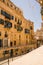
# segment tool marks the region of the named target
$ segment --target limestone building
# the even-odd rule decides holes
[[[36,44],[33,42],[35,42],[34,39],[34,26],[33,22],[29,21],[31,20],[26,20],[23,15],[23,12],[9,0],[0,0],[0,59],[3,58],[8,58],[10,55],[10,57],[15,56],[21,55],[30,51],[31,51],[31,50],[36,48]]]
[[[36,34],[37,46],[38,48],[39,46],[43,45],[43,23],[42,21],[40,30],[37,30],[35,36]]]

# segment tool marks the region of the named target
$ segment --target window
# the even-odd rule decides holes
[[[30,33],[30,30],[26,29],[25,28],[25,33]]]
[[[8,35],[6,31],[5,33],[5,37],[8,37]]]
[[[21,45],[21,35],[19,35],[19,45]]]
[[[11,18],[10,14],[9,14],[5,12],[5,17],[9,19],[11,19]]]
[[[28,43],[28,35],[26,35],[26,46]]]
[[[16,45],[16,41],[14,41],[14,45]]]
[[[30,29],[33,30],[33,28],[34,27],[30,26]]]
[[[17,24],[21,25],[22,23],[22,21],[20,21],[19,18]]]
[[[8,39],[6,38],[4,38],[3,46],[6,47],[8,47]]]
[[[2,10],[1,9],[1,14],[5,16],[7,19],[11,20],[12,19],[13,21],[14,17],[15,16],[12,16],[6,12]]]
[[[6,4],[9,6],[9,3]]]
[[[13,45],[13,43],[11,41],[10,44],[11,48]]]
[[[14,20],[14,16],[10,17],[13,19],[11,20]]]
[[[20,26],[17,26],[17,31],[22,31],[24,29]]]
[[[13,7],[12,3],[10,6]]]
[[[2,10],[1,9],[1,14],[4,15],[5,15],[5,12]]]
[[[6,18],[11,19],[11,18],[10,14],[6,13],[5,11],[1,10],[1,14],[5,16]]]
[[[12,23],[6,20],[5,23],[4,27],[7,28],[11,28],[12,27]]]
[[[16,29],[16,25],[14,25],[15,30]]]
[[[4,20],[2,19],[0,19],[0,24],[4,25],[2,24],[4,24]]]
[[[0,35],[1,37],[1,33],[0,31]]]

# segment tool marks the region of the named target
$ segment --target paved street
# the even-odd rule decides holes
[[[23,56],[17,56],[19,57],[10,58],[9,61],[8,59],[0,62],[0,65],[8,65],[8,60],[9,62],[9,65],[10,65],[10,61],[11,62]]]

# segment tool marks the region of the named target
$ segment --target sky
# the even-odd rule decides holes
[[[41,17],[40,10],[41,8],[39,4],[34,0],[11,0],[13,3],[23,11],[23,14],[25,18],[32,21],[33,23],[34,21],[34,31],[37,31],[35,30],[40,29],[42,20]]]

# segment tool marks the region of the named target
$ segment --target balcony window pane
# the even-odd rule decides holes
[[[30,30],[26,29],[25,28],[25,33],[30,33]]]
[[[2,19],[0,19],[0,24],[4,25],[2,24],[4,24],[4,20]]]
[[[2,10],[1,9],[1,14],[5,16],[7,19],[11,20],[12,19],[13,20],[15,18],[6,12]]]
[[[11,28],[12,27],[12,23],[8,21],[5,21],[5,23],[4,27],[7,28]]]
[[[14,20],[14,16],[12,16],[11,19]]]
[[[22,31],[24,29],[20,26],[17,26],[17,31]]]

